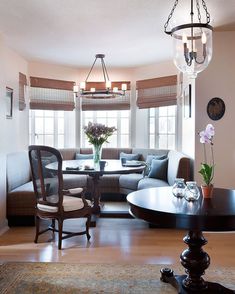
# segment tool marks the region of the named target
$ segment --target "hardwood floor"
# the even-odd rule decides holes
[[[63,250],[59,251],[56,242],[50,240],[51,233],[49,232],[39,237],[39,244],[33,244],[35,229],[34,227],[16,227],[12,228],[0,237],[0,262],[9,261],[31,261],[77,263],[114,263],[165,264],[163,265],[179,264],[179,255],[186,247],[182,240],[186,232],[177,230],[165,229],[149,229],[148,224],[143,221],[135,219],[122,219],[100,218],[95,228],[91,228],[91,240],[88,244],[85,236],[79,236],[63,241]],[[204,233],[209,243],[203,248],[211,256],[211,265],[215,267],[220,266],[230,267],[235,266],[235,253],[234,249],[235,239],[235,234],[233,233]],[[72,220],[65,222],[65,229],[75,229],[75,227],[84,225],[84,220]]]

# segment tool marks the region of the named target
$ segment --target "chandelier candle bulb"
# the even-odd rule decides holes
[[[86,82],[80,82],[80,89],[85,90],[86,86]]]
[[[122,84],[121,87],[123,91],[126,91],[127,89],[127,84]]]
[[[203,32],[202,35],[201,39],[202,43],[202,44],[206,44],[207,40],[207,38],[205,32]]]
[[[106,88],[110,89],[111,87],[111,81],[106,81]]]
[[[74,85],[73,87],[73,91],[74,93],[78,93],[79,90],[78,85]]]

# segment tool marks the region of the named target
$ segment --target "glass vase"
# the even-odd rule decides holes
[[[174,196],[179,198],[183,198],[185,194],[185,190],[186,186],[184,182],[184,179],[182,178],[176,178],[175,181],[174,186],[173,184],[172,192]]]
[[[93,156],[94,168],[98,168],[99,167],[99,163],[101,159],[102,147],[102,145],[93,145]]]
[[[188,181],[190,182],[186,182],[185,196],[184,196],[187,201],[195,201],[199,199],[200,195],[200,191],[197,186],[195,181]]]

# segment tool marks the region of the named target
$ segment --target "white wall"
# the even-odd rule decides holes
[[[235,32],[215,32],[213,35],[213,57],[211,63],[205,71],[199,74],[196,83],[196,94],[195,109],[196,113],[195,122],[195,143],[195,177],[198,182],[201,182],[201,178],[198,172],[203,156],[202,144],[199,143],[199,139],[197,133],[204,128],[208,123],[212,123],[215,127],[214,147],[215,159],[215,175],[214,182],[215,186],[235,189],[235,138],[234,127],[235,119],[234,115],[235,103],[235,75],[234,71],[235,67],[235,60],[234,56],[235,48]],[[223,99],[225,103],[226,109],[224,117],[217,121],[213,121],[208,117],[206,112],[207,104],[212,97],[219,97]]]
[[[26,149],[28,145],[28,110],[20,111],[18,110],[19,106],[19,71],[27,75],[28,71],[26,61],[12,50],[5,46],[3,38],[1,38],[0,41],[0,95],[1,99],[0,116],[0,139],[1,137],[0,146],[0,216],[0,233],[4,231],[7,227],[6,214],[6,154],[8,153]],[[6,104],[4,99],[6,91],[6,86],[7,86],[13,89],[13,119],[6,119]]]

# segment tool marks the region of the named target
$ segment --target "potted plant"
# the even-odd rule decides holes
[[[213,186],[212,182],[214,175],[214,170],[215,166],[214,161],[213,142],[213,138],[215,134],[215,130],[213,125],[212,124],[208,124],[205,129],[199,133],[200,139],[200,143],[204,144],[203,145],[204,155],[204,162],[201,163],[201,168],[199,171],[203,178],[204,183],[201,187],[204,198],[210,198],[212,195],[213,190]],[[211,153],[210,160],[211,161],[208,161],[206,149],[206,144],[209,144]]]

